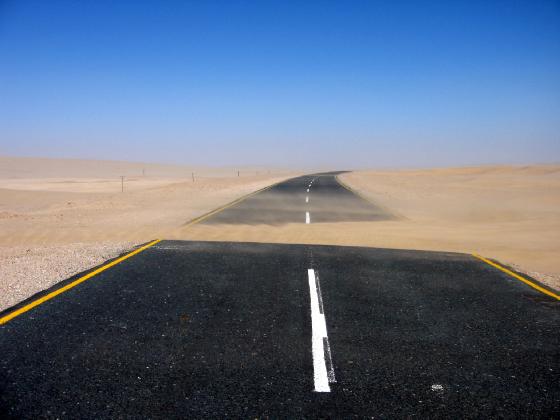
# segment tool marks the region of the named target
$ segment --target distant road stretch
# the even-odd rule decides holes
[[[353,247],[211,242],[161,241],[76,285],[83,274],[63,282],[42,296],[69,284],[73,287],[29,309],[25,306],[37,301],[37,296],[0,315],[5,317],[19,308],[25,311],[0,326],[0,418],[85,418],[316,417],[433,418],[529,417],[554,418],[560,416],[560,302],[470,255]],[[216,214],[200,223],[260,224],[311,223],[391,219],[392,215],[341,186],[333,174],[317,174],[286,181]]]

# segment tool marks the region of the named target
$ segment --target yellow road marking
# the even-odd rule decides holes
[[[0,318],[0,326],[14,318],[22,314],[72,288],[102,272],[160,242],[162,239],[157,239],[99,268],[56,290],[42,297],[37,299],[22,307]],[[269,189],[284,181],[280,181],[246,195],[212,211],[196,218],[186,223],[184,227],[190,226],[200,222],[215,214],[220,212],[252,196]]]
[[[33,301],[19,309],[16,310],[1,318],[0,319],[0,325],[4,324],[16,317],[51,299],[64,292],[82,283],[98,274],[135,255],[156,244],[161,241],[161,239],[157,239],[103,266],[54,291]]]
[[[218,208],[200,216],[191,220],[183,225],[184,228],[191,226],[200,222],[224,210],[245,200],[257,194],[265,191],[285,181],[280,181],[270,185],[248,194]]]
[[[546,289],[531,281],[504,267],[477,254],[472,254],[473,256],[482,261],[519,280],[523,282],[533,288],[541,292],[558,300],[560,300],[560,296]]]

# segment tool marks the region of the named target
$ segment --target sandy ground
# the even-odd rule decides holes
[[[476,253],[496,259],[536,278],[558,290],[560,285],[560,166],[530,166],[526,167],[484,167],[402,171],[364,171],[342,174],[340,180],[397,216],[395,220],[357,223],[290,224],[281,226],[194,226],[188,230],[175,231],[176,238],[206,240],[230,240],[347,245]]]
[[[266,168],[199,168],[121,162],[12,158],[0,157],[0,310],[77,273],[99,264],[139,244],[155,238],[198,240],[271,242],[346,245],[466,252],[476,252],[512,266],[560,290],[560,166],[486,167],[401,171],[360,171],[341,175],[340,180],[396,216],[391,221],[265,225],[198,225],[183,227],[186,221],[260,188],[298,174]],[[121,192],[121,174],[125,175],[124,192]]]
[[[118,255],[136,245],[157,238],[164,238],[187,221],[237,198],[271,184],[295,175],[289,172],[263,168],[197,168],[124,162],[0,157],[0,310],[10,306],[35,293],[49,287],[57,282]],[[121,192],[120,174],[125,174],[124,192]]]
[[[342,175],[340,179],[371,199],[380,203],[405,217],[395,222],[383,222],[372,231],[375,237],[369,240],[373,246],[471,252],[494,258],[525,272],[560,290],[560,165],[540,166],[506,167],[487,167],[395,172],[362,172]]]

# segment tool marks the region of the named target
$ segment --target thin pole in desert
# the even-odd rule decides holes
[[[124,180],[125,176],[120,176],[121,180],[121,192],[124,192]]]
[[[194,176],[194,172],[192,172],[192,182],[196,181],[195,180]]]

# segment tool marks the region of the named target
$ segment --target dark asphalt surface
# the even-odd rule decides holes
[[[254,225],[258,224],[279,225],[289,223],[304,223],[306,210],[310,213],[311,223],[372,221],[393,219],[393,215],[356,195],[338,183],[335,177],[339,172],[328,173],[304,176],[292,179],[277,185],[213,216],[202,223],[207,224],[241,224]],[[307,203],[306,197],[310,198]]]
[[[265,417],[482,418],[557,418],[560,414],[560,309],[558,302],[468,255],[352,247],[163,241],[26,313],[0,327],[0,418],[138,418]],[[336,378],[329,393],[314,392],[310,304],[307,269],[317,271]]]

